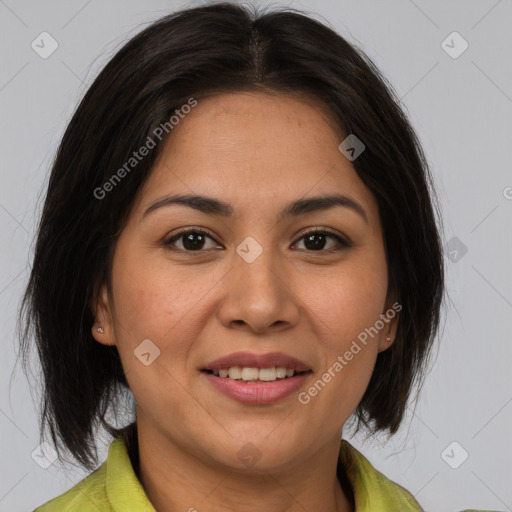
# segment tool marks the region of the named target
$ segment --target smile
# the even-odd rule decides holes
[[[269,404],[285,398],[302,387],[305,381],[312,372],[310,370],[302,372],[295,372],[295,370],[279,367],[267,368],[233,367],[231,368],[217,371],[203,370],[202,373],[216,390],[232,399],[245,404],[260,405]]]
[[[245,367],[233,366],[233,367],[217,370],[219,371],[211,370],[213,375],[234,380],[240,380],[248,382],[254,381],[257,382],[267,382],[292,377],[296,374],[304,372],[296,372],[294,369],[282,367],[259,368],[251,367]]]

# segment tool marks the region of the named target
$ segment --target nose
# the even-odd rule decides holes
[[[217,313],[223,326],[256,333],[277,332],[288,329],[297,324],[300,318],[300,301],[298,297],[296,288],[298,284],[292,281],[291,269],[286,268],[285,262],[279,260],[280,256],[275,254],[269,249],[265,249],[255,260],[249,263],[237,254],[234,257],[235,261],[231,270],[225,281],[225,293]]]

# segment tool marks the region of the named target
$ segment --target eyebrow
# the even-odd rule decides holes
[[[330,195],[313,197],[296,200],[285,207],[279,214],[279,220],[283,220],[287,218],[293,217],[312,212],[325,211],[337,206],[350,209],[360,215],[367,224],[370,224],[367,215],[363,207],[353,199],[347,196],[338,194],[332,194]],[[159,199],[148,207],[142,216],[141,221],[151,213],[163,207],[174,205],[184,205],[206,214],[228,217],[233,215],[234,209],[231,204],[210,197],[193,194],[176,194],[174,195],[167,195]]]

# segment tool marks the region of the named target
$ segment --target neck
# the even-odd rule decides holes
[[[303,512],[307,510],[323,510],[327,512],[354,512],[355,508],[352,489],[344,471],[338,464],[339,439],[335,438],[324,446],[320,452],[286,471],[273,472],[269,471],[240,473],[220,464],[214,464],[191,453],[169,439],[143,420],[139,414],[138,425],[128,431],[126,436],[133,468],[149,499],[158,512],[172,512],[184,510],[192,512],[204,510],[229,512],[243,510],[249,512],[259,512],[263,509],[269,512]]]

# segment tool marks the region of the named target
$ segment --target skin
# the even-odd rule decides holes
[[[350,346],[353,340],[392,306],[393,296],[387,296],[388,278],[382,230],[375,198],[358,176],[352,164],[337,148],[345,137],[324,106],[305,96],[238,92],[204,99],[174,128],[137,199],[130,218],[117,243],[112,269],[113,297],[109,297],[104,286],[95,304],[96,320],[92,333],[98,342],[117,346],[130,388],[136,400],[140,458],[140,479],[151,502],[159,512],[194,510],[203,511],[292,512],[310,510],[353,512],[352,491],[337,480],[336,467],[342,427],[356,408],[368,385],[378,353],[393,344],[398,314],[306,405],[299,403],[296,393],[270,405],[244,405],[218,392],[200,371],[207,363],[236,351],[265,352],[280,351],[307,362],[313,371],[301,391],[307,390]],[[352,209],[339,206],[279,221],[278,213],[293,200],[336,193],[347,195],[364,208],[368,222]],[[184,205],[163,206],[143,218],[144,211],[157,200],[169,193],[195,193],[231,203],[234,211],[232,218],[202,213]],[[199,249],[185,251],[183,237],[174,242],[175,251],[163,244],[181,228],[207,228],[212,234]],[[314,228],[328,228],[353,243],[345,248],[328,235],[323,249],[314,251],[303,236]],[[236,247],[249,235],[264,248],[260,256],[249,264],[237,254]],[[149,339],[160,349],[160,356],[146,367],[133,353],[144,339]],[[249,468],[236,454],[249,442],[255,446],[261,458]],[[95,331],[100,324],[105,333]]]

